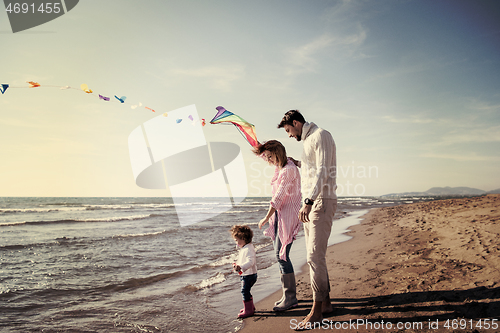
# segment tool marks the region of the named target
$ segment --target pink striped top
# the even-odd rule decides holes
[[[274,175],[271,181],[272,187],[272,198],[270,203],[277,211],[278,221],[275,221],[275,214],[269,219],[269,227],[264,231],[264,235],[268,236],[275,240],[275,223],[278,223],[278,236],[281,243],[281,248],[279,254],[281,260],[286,260],[286,246],[294,240],[302,225],[299,219],[299,211],[301,207],[301,182],[299,170],[289,158],[287,164],[282,168],[276,167]]]

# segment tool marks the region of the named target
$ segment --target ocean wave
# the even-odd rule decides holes
[[[85,210],[128,210],[145,209],[143,208],[152,209],[165,209],[174,207],[174,205],[166,203],[164,204],[141,204],[132,203],[128,204],[112,204],[114,205],[109,204],[99,205],[100,204],[85,205]]]
[[[0,223],[0,227],[5,226],[10,226],[23,225],[28,223],[25,221],[21,221],[19,222],[14,222]]]
[[[218,267],[234,263],[237,259],[238,255],[238,252],[235,252],[231,254],[220,258],[214,262],[213,262],[207,265],[209,266],[212,267]]]
[[[135,208],[131,205],[86,205],[85,208],[85,210],[91,211],[100,210],[129,210]]]
[[[213,262],[212,262],[205,266],[212,267],[218,267],[234,263],[237,259],[238,255],[238,251],[236,251],[232,253],[219,258]],[[257,252],[262,249],[272,245],[272,242],[266,241],[266,243],[260,244],[254,244],[255,251]]]
[[[165,214],[161,214],[155,213],[150,214],[149,217],[166,217],[170,214],[176,214],[176,212],[175,211],[171,211]]]
[[[61,237],[48,242],[35,243],[23,244],[13,244],[0,246],[0,250],[17,250],[37,248],[44,247],[50,247],[60,245],[66,245],[79,244],[87,242],[92,242],[96,241],[91,239],[85,238],[78,238],[74,237],[74,238]]]
[[[54,202],[44,203],[48,205],[59,206],[81,206],[85,204],[78,202],[67,202],[63,201],[65,202]]]
[[[340,197],[342,198],[338,198],[339,203],[340,202],[349,201],[372,201],[376,200],[376,199],[369,197]]]
[[[232,207],[232,204],[229,202],[222,202],[218,201],[220,202],[186,202],[182,203],[178,202],[174,205],[177,206],[198,206],[196,205],[203,206],[223,206]]]
[[[144,215],[123,216],[110,217],[102,218],[76,219],[74,220],[70,220],[68,221],[79,222],[113,222],[129,220],[129,221],[136,220],[140,220],[145,219],[151,217],[151,214],[146,214]]]
[[[86,207],[81,207],[73,208],[75,207],[60,208],[62,207],[56,208],[52,208],[46,207],[48,208],[6,208],[0,209],[0,214],[6,215],[9,214],[23,214],[44,213],[54,212],[67,211],[84,211]]]
[[[233,273],[222,273],[220,272],[216,274],[216,275],[204,280],[197,284],[188,286],[185,288],[189,289],[193,289],[198,290],[205,289],[211,287],[216,284],[222,283],[226,280],[226,276]]]
[[[235,205],[238,207],[257,207],[264,206],[268,207],[269,205],[269,201],[263,201],[261,202],[242,202]]]
[[[263,211],[263,210],[258,209],[256,210],[232,210],[224,212],[223,214],[240,213],[249,213]]]
[[[144,215],[122,216],[99,218],[77,219],[50,220],[46,221],[28,221],[14,222],[0,223],[0,227],[13,226],[26,224],[24,225],[41,225],[48,224],[71,223],[80,223],[103,222],[114,222],[130,220],[130,221],[135,220],[140,220],[150,218],[154,214],[148,214]]]
[[[134,207],[145,208],[171,208],[176,206],[172,203],[163,203],[161,204],[134,204]]]
[[[273,245],[273,243],[268,241],[268,242],[262,244],[254,245],[255,249],[256,253],[257,252],[262,249]]]
[[[110,292],[110,293],[139,288],[147,286],[167,279],[176,277],[185,274],[181,270],[180,272],[164,273],[138,278],[131,278],[122,282],[111,283],[99,286],[91,286],[91,285],[76,287],[71,287],[56,289],[57,288],[33,289],[32,290],[23,288],[13,289],[6,288],[4,289],[0,289],[0,300],[19,296],[21,294],[29,294],[31,298],[50,298],[58,296],[63,296],[67,297],[71,295],[80,295],[85,294],[90,295],[106,293]]]
[[[115,235],[107,237],[99,238],[92,238],[84,237],[80,238],[74,237],[75,238],[61,237],[51,241],[38,243],[20,244],[16,244],[4,245],[0,246],[0,250],[17,250],[37,248],[47,247],[80,245],[91,244],[99,242],[106,242],[112,239],[123,239],[132,238],[149,237],[153,237],[158,236],[164,234],[175,233],[179,231],[176,229],[169,230],[164,230],[156,232],[146,233],[131,234]]]
[[[0,215],[21,214],[34,214],[58,212],[87,211],[110,210],[129,210],[152,209],[168,209],[174,207],[174,204],[125,204],[78,204],[56,203],[52,203],[44,207],[15,208],[0,208]]]
[[[244,222],[246,223],[241,223],[248,226],[257,225],[260,223],[258,222]],[[265,225],[263,230],[266,230],[264,229],[268,227],[267,226],[266,226]]]
[[[25,291],[25,289],[24,287],[14,288],[9,288],[1,286],[0,287],[0,299],[7,299],[13,296],[23,292]]]
[[[131,234],[117,235],[111,237],[114,238],[125,238],[142,237],[148,237],[155,236],[171,232],[177,230],[173,230],[169,231],[163,230],[163,231],[148,233]]]
[[[33,244],[29,245],[29,244],[24,245],[20,244],[16,244],[12,245],[6,245],[0,246],[0,250],[20,250],[29,247],[33,247],[39,245],[37,244]]]
[[[183,274],[181,270],[180,272],[167,273],[163,273],[146,277],[138,278],[132,278],[123,282],[119,283],[111,284],[95,288],[89,292],[103,292],[109,291],[113,292],[126,290],[138,288],[153,284],[170,278],[176,277]]]
[[[214,207],[199,207],[197,208],[190,208],[189,211],[196,212],[210,211],[214,209]]]

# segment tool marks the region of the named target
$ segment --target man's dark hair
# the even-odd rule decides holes
[[[301,113],[297,110],[291,110],[287,112],[286,112],[283,118],[279,124],[278,123],[278,128],[282,128],[286,125],[294,126],[293,125],[293,121],[295,120],[303,124],[304,123],[306,122],[304,118]]]

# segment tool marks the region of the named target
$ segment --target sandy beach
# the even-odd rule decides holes
[[[354,226],[348,234],[354,236],[352,240],[329,247],[327,257],[331,287],[330,297],[335,311],[324,315],[324,321],[316,327],[316,331],[373,332],[500,332],[500,248],[499,241],[500,195],[488,195],[482,197],[449,199],[374,209],[367,214],[360,225]],[[253,317],[245,319],[242,332],[291,332],[310,310],[312,303],[312,293],[310,288],[308,268],[303,266],[302,273],[297,278],[298,307],[282,313],[272,312],[273,303],[281,297],[281,291],[275,293],[256,304],[256,313]]]

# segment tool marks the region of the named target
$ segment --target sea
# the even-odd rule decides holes
[[[189,226],[180,226],[172,198],[76,197],[0,197],[0,332],[237,332],[243,323],[236,317],[242,306],[239,276],[231,270],[238,252],[228,230],[233,224],[248,224],[254,232],[253,242],[257,252],[258,280],[252,291],[256,302],[280,289],[279,271],[270,238],[264,236],[257,223],[267,214],[270,198],[247,198],[238,204],[228,206],[226,212]],[[413,198],[339,197],[330,244],[346,241],[350,238],[344,234],[350,226],[360,223],[360,218],[371,208],[428,200],[433,198]],[[214,198],[196,198],[183,204],[195,214],[210,214],[210,210],[228,203]],[[297,273],[305,263],[305,246],[302,230],[292,246],[291,259]]]

